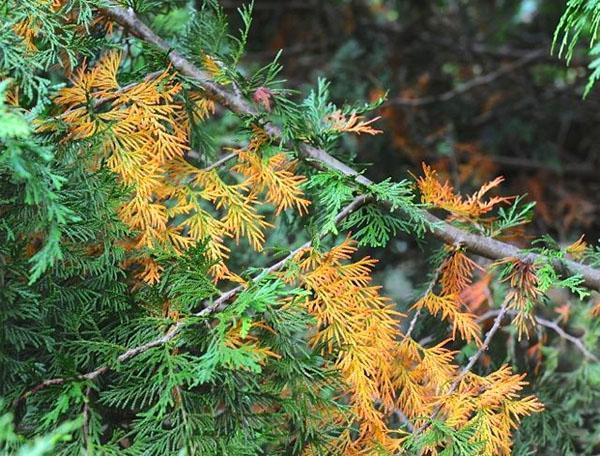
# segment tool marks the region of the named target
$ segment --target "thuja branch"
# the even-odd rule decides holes
[[[164,52],[175,69],[204,90],[205,94],[236,114],[247,117],[257,116],[258,112],[254,106],[242,96],[238,89],[231,92],[224,87],[214,82],[208,74],[200,69],[171,47],[168,43],[151,30],[136,14],[131,8],[124,9],[108,1],[108,6],[103,9],[104,13],[139,38],[155,46]],[[449,244],[459,244],[473,253],[494,260],[510,257],[521,258],[527,256],[535,260],[540,255],[523,252],[513,245],[488,237],[468,232],[455,227],[422,209],[421,216],[430,223],[431,234]],[[309,164],[318,168],[327,168],[335,170],[346,176],[351,177],[358,185],[371,186],[373,182],[326,152],[306,143],[299,143],[298,148],[299,154],[307,160]],[[565,275],[580,275],[587,287],[600,291],[600,270],[574,261],[563,259],[552,259],[553,268]],[[274,124],[268,123],[262,126],[274,141],[282,141],[281,130]]]
[[[181,319],[171,326],[165,334],[144,344],[127,349],[116,358],[117,363],[122,364],[153,348],[164,345],[175,338],[185,327],[188,323],[186,319]],[[62,377],[45,380],[29,390],[23,393],[16,399],[15,404],[20,402],[39,391],[48,387],[61,385],[74,380],[93,380],[111,370],[112,366],[104,365],[86,373],[72,377]],[[194,313],[189,317],[200,318],[205,318],[216,312],[223,310],[232,299],[244,290],[246,286],[240,285],[222,294],[212,302],[201,302],[202,309]],[[295,249],[282,259],[264,269],[253,278],[251,282],[257,282],[284,268],[288,262],[300,252],[310,247],[312,242],[308,241]],[[339,223],[361,207],[372,202],[371,198],[361,194],[340,211],[335,218],[335,223]]]
[[[499,78],[509,74],[514,71],[543,57],[546,53],[546,49],[538,49],[528,53],[516,61],[502,67],[485,75],[476,77],[459,85],[453,89],[438,95],[427,96],[420,98],[406,98],[398,97],[389,101],[384,105],[415,107],[424,106],[440,102],[446,102],[475,88],[480,86],[489,84]]]

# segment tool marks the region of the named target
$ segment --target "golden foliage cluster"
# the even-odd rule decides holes
[[[184,155],[188,151],[190,124],[205,121],[214,111],[214,104],[199,93],[191,93],[192,109],[186,108],[178,96],[183,88],[168,71],[147,77],[143,82],[121,86],[117,78],[121,57],[117,51],[106,54],[91,70],[83,66],[74,73],[71,86],[62,89],[54,100],[64,111],[59,115],[57,124],[66,125],[68,132],[66,139],[79,140],[94,136],[102,138],[104,154],[101,158],[119,178],[122,184],[132,189],[132,198],[120,208],[120,217],[137,235],[128,246],[141,269],[138,276],[150,284],[159,280],[161,270],[151,256],[154,249],[167,249],[179,254],[195,242],[206,242],[209,259],[215,263],[211,270],[216,280],[232,276],[225,263],[229,253],[225,238],[231,238],[238,242],[244,237],[255,250],[260,251],[265,241],[265,230],[272,226],[259,211],[262,204],[273,204],[277,213],[292,207],[302,213],[307,211],[310,202],[304,198],[301,188],[306,179],[294,173],[296,163],[280,152],[268,158],[261,154],[261,147],[269,140],[263,132],[256,128],[248,148],[237,151],[237,164],[231,169],[244,177],[233,183],[226,182],[216,169],[202,170],[190,164]]]
[[[318,330],[311,337],[311,344],[333,359],[333,363],[348,386],[351,409],[358,422],[358,434],[354,439],[349,428],[343,433],[338,442],[345,450],[345,454],[356,454],[362,451],[367,452],[380,445],[391,452],[399,448],[400,440],[392,436],[385,423],[385,412],[394,411],[395,394],[391,368],[395,354],[398,314],[389,300],[380,294],[380,287],[372,285],[370,273],[376,261],[368,257],[355,262],[348,262],[356,249],[355,241],[348,239],[323,255],[312,248],[299,253],[295,259],[299,266],[298,281],[311,295],[306,304],[309,312],[316,317]]]
[[[405,436],[390,427],[389,416],[401,412],[418,430],[427,427],[428,417],[443,419],[446,424],[458,430],[468,427],[474,428],[472,442],[482,442],[482,455],[510,454],[511,434],[522,417],[541,410],[543,406],[534,396],[520,398],[519,393],[525,384],[523,376],[515,375],[505,366],[485,377],[462,371],[454,362],[456,352],[447,348],[450,338],[430,347],[424,346],[399,331],[401,314],[397,313],[389,301],[380,295],[379,287],[373,286],[370,273],[376,261],[368,257],[351,263],[351,257],[356,251],[356,243],[348,239],[324,254],[308,248],[295,256],[294,280],[311,293],[305,305],[317,320],[317,329],[310,340],[340,372],[348,387],[346,396],[351,408],[352,420],[335,443],[346,455],[371,454],[381,448],[391,452],[400,451]],[[475,264],[459,250],[452,250],[440,268],[441,295],[427,294],[424,300],[439,302],[443,317],[450,311],[453,330],[466,339],[480,343],[479,328],[473,315],[460,309],[459,295],[470,283]],[[435,454],[449,442],[440,441],[424,447],[423,454]]]
[[[443,346],[449,341],[444,341],[432,347],[424,348],[411,338],[405,338],[399,345],[393,381],[399,392],[398,397],[399,407],[421,432],[426,432],[428,417],[443,420],[446,425],[457,430],[468,428],[472,430],[471,443],[481,443],[480,456],[510,455],[511,434],[523,417],[543,410],[543,405],[533,396],[519,397],[520,392],[527,383],[523,379],[523,375],[513,375],[509,366],[503,366],[498,370],[486,376],[480,376],[469,372],[463,373],[453,362],[455,353]],[[423,454],[434,455],[451,442],[442,440],[434,440],[421,449]]]
[[[440,315],[443,320],[449,321],[452,325],[452,339],[458,333],[466,342],[474,341],[479,344],[481,342],[479,334],[479,327],[473,314],[469,312],[463,300],[463,291],[471,284],[473,271],[478,266],[459,249],[453,249],[439,268],[440,284],[440,292],[436,294],[431,289],[419,300],[414,304],[413,308],[420,309],[426,308],[433,316]]]
[[[504,181],[504,177],[499,177],[485,184],[476,192],[472,195],[465,198],[455,192],[453,187],[448,181],[440,182],[436,171],[426,164],[422,164],[423,172],[423,176],[417,178],[417,184],[421,194],[422,202],[447,211],[451,213],[453,217],[471,220],[477,220],[491,211],[496,205],[510,201],[513,197],[506,197],[494,196],[484,201],[484,198],[488,192]]]

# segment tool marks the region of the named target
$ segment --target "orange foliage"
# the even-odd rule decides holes
[[[499,264],[511,264],[510,273],[502,280],[509,283],[511,287],[506,296],[507,308],[515,310],[517,314],[514,320],[518,330],[518,334],[519,340],[524,333],[528,337],[530,327],[535,325],[535,320],[532,313],[533,306],[542,294],[538,287],[538,279],[536,273],[536,266],[532,263],[526,262],[516,258],[509,258],[496,263]]]
[[[257,128],[247,150],[238,151],[239,163],[233,168],[247,178],[243,182],[230,184],[225,182],[215,169],[208,171],[200,170],[186,161],[185,152],[189,150],[188,137],[191,126],[204,120],[214,112],[214,103],[196,93],[192,93],[193,106],[186,111],[178,97],[181,87],[167,71],[157,76],[148,77],[140,83],[120,86],[117,76],[122,56],[117,52],[110,52],[102,57],[91,70],[84,65],[75,72],[71,86],[61,89],[54,101],[65,110],[57,119],[68,126],[67,140],[79,140],[93,136],[102,141],[105,156],[97,159],[106,161],[107,165],[132,192],[131,197],[119,210],[119,215],[137,234],[136,241],[128,246],[140,269],[139,278],[150,283],[158,282],[161,271],[151,258],[154,248],[167,249],[179,254],[196,242],[206,242],[207,257],[214,263],[210,270],[216,280],[234,277],[225,264],[230,249],[225,245],[225,238],[246,239],[255,250],[260,251],[265,241],[264,231],[272,226],[259,211],[259,195],[265,193],[266,202],[274,205],[277,213],[292,207],[304,214],[309,204],[300,188],[306,178],[294,174],[295,162],[288,160],[282,152],[264,160],[258,155],[268,136]],[[54,125],[42,125],[40,129],[52,129]]]
[[[479,335],[480,331],[474,315],[468,311],[463,311],[462,294],[471,283],[474,269],[481,269],[474,261],[470,259],[459,249],[454,248],[446,257],[439,268],[439,283],[441,290],[439,294],[429,291],[412,306],[416,309],[426,309],[434,316],[439,314],[442,319],[447,320],[452,324],[452,340],[456,337],[457,331],[466,342],[475,341],[478,345],[481,341]]]
[[[459,249],[455,249],[444,261],[441,267],[440,280],[440,284],[445,294],[460,293],[472,282],[473,269],[482,269],[479,265],[469,258]]]
[[[596,317],[599,316],[600,316],[600,299],[597,298],[594,304],[590,310],[591,315]]]
[[[468,312],[462,312],[460,308],[460,298],[458,294],[452,293],[453,294],[437,295],[431,292],[425,296],[414,304],[413,308],[420,309],[425,308],[434,316],[440,314],[441,318],[445,320],[449,320],[452,324],[452,338],[454,339],[457,332],[468,342],[474,340],[477,344],[481,343],[479,327],[474,316]]]
[[[483,310],[485,310],[485,306],[482,305],[487,301],[491,299],[491,292],[489,288],[491,280],[491,275],[487,273],[484,277],[467,287],[461,292],[460,297],[461,301],[470,312],[479,314]]]
[[[402,440],[388,429],[385,415],[395,409],[400,410],[416,428],[426,425],[425,417],[437,414],[450,426],[459,429],[465,426],[474,426],[477,432],[473,439],[487,438],[484,455],[508,454],[511,434],[521,417],[541,410],[542,406],[533,395],[519,399],[519,393],[525,384],[522,376],[512,374],[507,366],[485,377],[463,372],[453,363],[456,352],[446,348],[447,340],[426,348],[409,337],[402,337],[397,330],[396,313],[388,301],[379,294],[379,288],[372,286],[370,274],[375,261],[367,257],[352,263],[348,262],[356,249],[354,242],[348,239],[325,254],[306,248],[295,256],[294,278],[310,292],[306,307],[317,318],[317,329],[311,339],[311,345],[320,348],[339,370],[349,389],[348,399],[359,430],[354,439],[349,431],[342,432],[336,443],[346,454],[372,454],[377,447],[397,451]],[[459,310],[461,302],[456,293],[465,291],[469,286],[474,265],[461,251],[454,250],[440,268],[441,281],[449,292],[439,296],[430,292],[414,306],[425,307],[433,314],[439,313],[453,322],[453,333],[458,331],[465,339],[479,341],[479,328],[473,315]],[[440,441],[426,448],[427,452],[435,455]]]
[[[438,179],[436,171],[424,163],[422,165],[424,176],[417,178],[417,184],[421,193],[422,202],[450,212],[453,216],[473,220],[477,220],[489,212],[498,204],[510,201],[513,197],[492,197],[485,201],[482,199],[489,191],[503,182],[504,178],[499,177],[485,184],[475,193],[469,197],[465,198],[455,193],[453,188],[448,181],[441,183]]]
[[[575,260],[581,260],[585,253],[588,246],[584,239],[584,234],[579,239],[570,245],[565,249],[567,253],[571,255]]]
[[[505,366],[485,377],[470,373],[463,375],[453,388],[454,379],[461,375],[457,366],[453,364],[454,352],[444,348],[446,340],[431,348],[424,348],[412,339],[406,338],[398,345],[393,381],[399,388],[399,408],[410,418],[420,432],[425,432],[427,422],[424,417],[436,415],[438,419],[443,419],[445,424],[458,430],[471,425],[475,431],[471,441],[485,443],[481,454],[488,456],[510,455],[511,435],[522,417],[543,410],[543,406],[534,396],[518,397],[526,383],[521,375],[513,375],[509,367]],[[434,440],[423,448],[422,454],[437,454],[446,442]]]
[[[340,132],[348,132],[358,134],[364,134],[375,135],[383,132],[374,128],[370,125],[381,117],[377,117],[367,121],[364,118],[353,113],[348,117],[344,116],[340,111],[336,111],[328,116],[326,120],[330,123],[333,130]]]

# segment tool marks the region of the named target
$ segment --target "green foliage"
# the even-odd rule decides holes
[[[347,177],[332,171],[318,173],[312,175],[306,187],[308,191],[314,192],[315,198],[312,198],[316,207],[317,223],[321,235],[325,235],[329,233],[338,234],[338,228],[335,220],[336,216],[346,204],[350,202],[354,193],[354,189]]]
[[[560,263],[565,257],[565,253],[550,236],[546,236],[533,242],[535,244],[543,246],[529,250],[540,255],[536,261],[536,273],[539,289],[542,293],[546,293],[551,287],[564,288],[577,295],[579,299],[583,299],[591,294],[583,285],[584,281],[583,278],[577,275],[562,278],[556,270],[556,265]]]
[[[62,203],[59,192],[67,179],[52,169],[53,152],[50,146],[35,138],[31,129],[31,120],[16,108],[6,104],[5,97],[11,81],[7,80],[0,83],[0,144],[2,148],[0,159],[0,175],[3,181],[18,187],[23,186],[23,193],[17,192],[4,196],[3,202],[27,206],[31,213],[31,217],[27,222],[31,233],[38,231],[45,233],[44,246],[29,260],[32,265],[30,280],[32,282],[38,279],[44,271],[63,257],[60,245],[60,240],[64,226],[69,222],[79,221],[72,210]],[[7,239],[14,239],[15,235],[5,223]],[[4,221],[11,222],[10,214]]]
[[[8,452],[17,456],[48,456],[54,454],[54,450],[60,443],[67,442],[71,439],[71,434],[76,430],[80,428],[82,424],[80,420],[69,421],[62,424],[52,431],[44,435],[38,436],[34,439],[29,441],[25,438],[15,432],[12,414],[6,413],[0,417],[0,450]]]
[[[65,2],[55,11],[51,2],[10,0],[2,3],[0,13],[3,19],[0,29],[0,76],[4,77],[8,76],[16,79],[26,98],[37,105],[43,102],[50,88],[50,79],[39,74],[58,63],[76,66],[82,56],[91,57],[106,42],[103,37],[90,34],[82,36],[78,31],[78,27],[88,27],[93,17],[92,11],[102,3],[97,0],[72,0]],[[24,23],[29,23],[37,32],[29,47],[15,32],[15,28]],[[75,22],[65,23],[65,15],[75,14]],[[32,45],[38,52],[31,49]]]
[[[552,363],[546,363],[546,370],[540,382],[535,387],[546,407],[546,412],[525,419],[520,430],[516,434],[514,454],[520,456],[536,454],[531,450],[536,447],[538,452],[555,452],[566,455],[593,454],[600,443],[599,436],[600,423],[595,412],[600,404],[600,373],[596,364],[585,363],[572,370],[566,371],[557,370],[557,364],[552,368]],[[543,354],[551,359],[557,356],[556,349],[547,346]]]
[[[390,239],[402,232],[421,237],[429,229],[429,225],[413,201],[414,197],[412,183],[406,180],[395,183],[388,179],[384,181],[368,186],[365,193],[372,196],[374,200],[389,207],[382,208],[382,204],[374,205],[365,205],[345,219],[342,225],[344,229],[350,231],[358,241],[360,245],[375,247],[386,247]]]
[[[503,207],[499,207],[497,219],[493,221],[488,233],[492,236],[497,236],[513,228],[529,223],[533,217],[533,211],[535,206],[535,202],[524,202],[525,196],[521,195],[516,198],[508,208]]]
[[[391,238],[402,232],[412,234],[421,237],[429,228],[429,224],[418,210],[414,200],[412,185],[409,181],[393,182],[388,179],[365,188],[363,194],[372,197],[375,201],[386,204],[388,209],[382,209],[380,205],[364,205],[352,213],[340,224],[336,223],[336,217],[343,207],[351,201],[356,190],[351,180],[341,174],[331,171],[327,171],[312,175],[306,187],[308,191],[314,191],[315,210],[317,217],[318,232],[323,236],[330,233],[338,234],[340,229],[352,232],[354,237],[362,246],[385,247]]]
[[[590,75],[583,96],[587,96],[600,76],[600,60],[598,56],[600,49],[596,43],[600,35],[600,1],[596,0],[568,0],[567,7],[558,24],[554,35],[553,48],[558,45],[558,53],[559,57],[565,56],[569,62],[574,54],[576,46],[583,36],[587,36],[589,41],[589,47],[588,54],[591,58],[591,62],[588,67],[593,71]]]

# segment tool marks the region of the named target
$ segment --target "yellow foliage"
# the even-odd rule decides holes
[[[247,178],[241,183],[227,184],[214,169],[207,171],[199,170],[186,161],[184,155],[188,148],[188,136],[193,125],[203,121],[214,112],[215,104],[198,93],[191,93],[192,106],[185,109],[177,97],[181,87],[167,71],[145,78],[142,82],[121,86],[117,77],[121,59],[120,52],[111,52],[103,56],[91,70],[83,65],[73,73],[71,86],[61,89],[54,101],[65,110],[57,118],[69,127],[66,141],[94,137],[101,138],[105,163],[132,192],[131,198],[119,210],[120,217],[139,235],[130,248],[150,252],[157,247],[170,249],[179,254],[196,242],[206,242],[207,257],[214,262],[210,271],[216,280],[235,277],[225,264],[230,249],[224,244],[227,237],[238,241],[244,236],[255,250],[261,251],[265,240],[265,230],[272,226],[259,211],[259,195],[264,193],[266,202],[274,205],[277,213],[292,207],[305,214],[310,202],[304,198],[301,187],[306,177],[294,174],[295,162],[289,161],[282,152],[267,159],[260,158],[259,149],[269,138],[263,130],[255,128],[248,149],[238,151],[238,163],[233,169]],[[141,270],[138,276],[149,283],[159,281],[160,273],[148,256],[144,259],[137,253]],[[54,125],[41,125],[40,130],[51,129]]]
[[[54,101],[64,109],[57,119],[68,127],[67,141],[93,137],[102,142],[103,157],[98,157],[132,193],[119,210],[120,217],[137,235],[123,245],[130,251],[129,264],[134,265],[140,279],[151,284],[159,281],[162,270],[151,254],[157,247],[180,254],[196,242],[205,242],[213,278],[244,282],[227,268],[227,238],[237,241],[244,237],[257,252],[263,248],[266,230],[272,226],[260,211],[263,202],[273,205],[277,214],[291,208],[305,214],[310,204],[301,190],[306,178],[295,173],[296,164],[283,153],[267,156],[261,152],[268,139],[264,131],[255,127],[248,147],[237,151],[237,162],[231,169],[238,174],[230,180],[221,177],[217,169],[199,170],[184,159],[192,124],[201,122],[214,112],[214,104],[199,93],[190,95],[194,105],[186,111],[178,97],[181,87],[168,72],[122,87],[117,80],[121,54],[112,52],[103,56],[91,70],[83,66],[74,73],[71,86],[60,91]],[[297,266],[293,280],[309,292],[305,306],[318,322],[309,340],[340,373],[348,388],[345,398],[350,406],[350,417],[341,414],[331,419],[347,426],[337,440],[345,454],[373,454],[379,448],[393,453],[399,450],[402,440],[388,426],[387,417],[398,408],[415,424],[425,423],[423,418],[439,410],[449,425],[458,428],[472,423],[477,427],[477,438],[486,439],[486,454],[507,454],[510,450],[510,434],[523,416],[541,410],[541,404],[533,397],[518,398],[524,384],[521,376],[513,375],[506,366],[484,378],[468,373],[452,388],[459,371],[453,363],[455,352],[445,348],[447,341],[426,348],[407,336],[398,342],[398,313],[372,282],[371,274],[376,261],[370,257],[350,261],[357,248],[349,238],[325,254],[308,248],[293,257]],[[440,293],[429,292],[413,306],[451,322],[453,340],[458,332],[464,340],[481,343],[475,316],[463,310],[460,295],[470,284],[476,264],[457,249],[451,252],[440,268]],[[425,202],[447,210],[455,216],[476,220],[509,198],[495,197],[483,202],[484,195],[503,180],[494,180],[466,199],[456,194],[450,184],[437,181],[435,171],[424,165],[425,176],[417,180]],[[528,303],[538,295],[535,273],[525,263],[516,262],[507,280],[513,288],[509,293],[509,307],[525,315]],[[251,329],[271,330],[262,323],[254,323],[249,332],[236,325],[226,336],[227,346],[250,349],[261,360],[279,356],[268,347],[262,347]],[[347,118],[337,111],[328,120],[336,131],[371,134],[379,133],[371,125],[376,119],[367,121],[354,114]],[[207,55],[203,65],[211,74],[221,74],[220,65]]]
[[[222,70],[217,60],[209,55],[205,54],[202,58],[203,68],[213,77],[218,77],[222,74]]]
[[[380,287],[372,286],[370,273],[376,261],[367,257],[353,263],[346,262],[356,250],[354,241],[348,239],[327,253],[321,254],[309,248],[295,257],[299,267],[299,283],[311,293],[311,298],[307,299],[307,308],[317,319],[317,330],[311,339],[311,344],[322,348],[323,354],[333,358],[333,363],[339,370],[349,389],[349,400],[359,429],[357,438],[352,440],[348,433],[339,438],[346,454],[355,454],[372,451],[378,444],[390,451],[397,449],[400,441],[391,435],[384,420],[384,413],[393,410],[395,395],[391,366],[396,350],[397,314],[388,300],[380,295]],[[381,410],[376,406],[376,402],[381,403]]]
[[[224,262],[228,257],[230,249],[224,243],[224,238],[228,233],[222,221],[215,218],[206,210],[201,206],[202,192],[197,192],[188,187],[180,187],[174,194],[175,204],[171,207],[167,209],[167,214],[171,217],[182,216],[186,217],[182,224],[187,227],[187,235],[198,242],[206,241],[206,253],[207,257],[213,264],[210,270],[211,274],[216,278],[222,278],[231,274]]]
[[[14,25],[13,30],[15,34],[22,38],[24,44],[28,51],[37,51],[37,47],[35,44],[35,39],[40,33],[39,19],[33,16],[31,16],[26,19]],[[64,0],[38,0],[39,6],[49,6],[54,11],[58,10],[64,2]]]
[[[449,404],[465,408],[461,411],[462,419],[453,419],[457,426],[474,425],[475,431],[472,441],[481,441],[484,445],[481,456],[510,455],[512,442],[511,433],[518,425],[522,417],[542,411],[544,407],[535,396],[519,397],[520,393],[527,382],[523,381],[524,375],[513,375],[509,366],[503,366],[498,370],[483,378],[471,373],[465,376],[459,384],[456,392],[451,394],[458,396],[453,400],[448,401],[445,397],[441,402],[443,411],[449,410]]]
[[[15,34],[22,38],[23,42],[25,46],[28,51],[36,51],[37,49],[34,43],[35,38],[39,32],[39,27],[31,20],[24,20],[18,23],[13,26],[13,30]]]
[[[256,197],[249,192],[250,184],[246,182],[240,184],[228,185],[220,178],[216,170],[212,170],[208,172],[196,172],[196,180],[204,187],[203,196],[208,200],[214,203],[217,209],[225,209],[225,214],[222,220],[225,229],[237,242],[242,237],[246,237],[253,248],[258,251],[262,250],[265,239],[264,230],[272,225],[264,220],[264,216],[258,213]]]
[[[412,339],[406,337],[397,345],[395,360],[393,367],[393,382],[398,393],[398,406],[408,418],[424,417],[432,413],[438,397],[442,390],[451,380],[457,369],[452,363],[455,353],[445,348],[447,339],[432,347],[428,348],[422,346]]]
[[[192,92],[188,94],[189,99],[192,103],[190,120],[196,123],[201,123],[215,113],[216,108],[214,101],[211,100],[204,97],[202,93],[196,92]],[[188,117],[183,115],[181,121],[188,122]]]
[[[520,397],[519,395],[526,383],[523,379],[523,375],[513,375],[509,367],[505,366],[485,377],[468,373],[454,386],[455,379],[461,375],[457,366],[453,364],[454,352],[444,348],[446,340],[431,348],[424,348],[410,338],[406,338],[398,345],[393,380],[399,392],[398,405],[419,432],[426,432],[427,422],[424,418],[435,416],[449,426],[458,430],[467,426],[474,427],[473,442],[484,442],[482,456],[510,455],[511,433],[518,425],[521,418],[530,414],[542,411],[544,406],[533,396]],[[439,446],[443,448],[444,442],[435,441],[424,447],[421,454],[438,454]]]
[[[303,193],[300,187],[306,181],[306,177],[293,174],[297,162],[288,160],[285,154],[279,153],[266,160],[258,156],[254,151],[239,151],[238,156],[238,163],[231,169],[247,177],[248,181],[257,192],[266,191],[266,201],[274,205],[278,214],[282,211],[294,206],[300,214],[307,213],[310,202],[302,197]]]
[[[587,243],[584,240],[584,234],[579,239],[570,245],[566,248],[566,252],[572,256],[575,260],[581,260],[585,252],[588,247]]]

